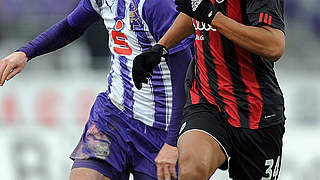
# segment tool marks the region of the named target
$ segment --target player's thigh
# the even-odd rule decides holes
[[[95,170],[87,168],[73,168],[71,171],[70,176],[70,180],[112,180],[106,177],[102,174]]]
[[[185,109],[184,112],[183,122],[181,127],[179,141],[178,139],[179,159],[179,171],[183,171],[187,169],[198,168],[198,170],[209,171],[204,173],[212,174],[218,168],[225,168],[226,162],[227,157],[228,159],[228,153],[230,148],[230,144],[227,132],[225,123],[216,107],[211,105],[193,105],[190,107]]]
[[[270,127],[256,130],[233,128],[233,151],[229,163],[229,172],[230,176],[235,180],[274,180],[278,179],[279,174],[281,165],[282,155],[282,148],[283,144],[282,140],[284,132],[284,124],[281,124]]]
[[[216,169],[224,163],[226,159],[225,155],[218,142],[208,134],[202,131],[194,130],[189,130],[181,136],[178,146],[179,154],[179,169],[187,171],[194,170],[202,172],[210,176],[214,173]]]

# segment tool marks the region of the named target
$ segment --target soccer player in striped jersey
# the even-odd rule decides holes
[[[0,85],[2,85],[22,70],[29,60],[37,56],[51,52],[68,44],[80,37],[90,25],[102,18],[109,34],[109,48],[111,52],[111,70],[107,79],[107,91],[99,94],[91,110],[90,116],[80,141],[70,157],[74,160],[70,180],[96,180],[100,179],[127,180],[131,172],[136,180],[144,180],[157,179],[157,170],[160,179],[169,179],[176,176],[176,170],[175,166],[178,155],[176,146],[179,127],[182,117],[182,113],[185,100],[184,80],[188,65],[192,58],[193,38],[188,38],[173,48],[169,52],[161,46],[157,45],[161,62],[153,71],[153,77],[148,80],[148,84],[140,84],[143,90],[138,90],[133,83],[131,71],[134,57],[152,47],[162,37],[172,24],[178,14],[173,0],[163,0],[159,1],[149,0],[81,0],[75,10],[64,19],[47,30],[32,41],[7,57],[0,61]]]
[[[177,10],[181,12],[171,28],[161,39],[158,44],[170,49],[174,45],[195,31],[195,58],[190,64],[187,74],[185,85],[187,97],[178,143],[179,157],[179,179],[188,180],[207,180],[218,169],[229,169],[229,176],[235,180],[277,180],[281,163],[285,116],[283,95],[277,81],[274,70],[274,63],[284,54],[285,44],[283,11],[284,5],[283,0],[176,0]],[[143,69],[152,62],[148,61],[144,64],[138,63],[142,60],[138,57],[134,62],[134,69]],[[138,84],[143,78],[142,72],[136,72],[140,78],[134,79]],[[147,54],[143,53],[138,56],[153,60]]]

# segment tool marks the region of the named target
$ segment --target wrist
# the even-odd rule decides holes
[[[27,55],[24,51],[19,50],[15,51],[15,52],[23,56],[24,58],[25,60],[26,58],[26,63],[27,61],[28,63],[29,59]]]
[[[21,47],[14,52],[24,53],[23,54],[25,57],[26,55],[27,61],[30,61],[34,56],[35,58],[36,54],[35,56],[36,52],[34,48],[30,48],[32,47],[28,44],[28,45]]]
[[[168,50],[171,48],[170,44],[168,43],[169,41],[164,37],[166,36],[162,37],[159,41],[159,42],[156,43],[162,46]]]
[[[165,141],[165,143],[171,146],[176,147],[177,147],[177,138],[173,137],[167,137]]]

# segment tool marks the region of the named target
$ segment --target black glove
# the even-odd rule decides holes
[[[136,87],[139,91],[142,87],[142,83],[148,83],[148,78],[151,78],[153,73],[153,69],[161,62],[161,57],[167,57],[168,53],[168,50],[163,46],[159,44],[155,44],[152,48],[145,51],[134,58],[133,62],[132,75],[134,83]]]
[[[195,19],[201,22],[208,23],[206,24],[211,24],[212,21],[218,11],[218,9],[214,6],[210,0],[175,0],[175,4],[177,5],[177,11],[182,12]]]

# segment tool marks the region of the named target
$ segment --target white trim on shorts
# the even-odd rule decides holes
[[[177,143],[178,144],[180,139],[186,132],[193,131],[198,131],[203,132],[207,134],[213,138],[222,148],[226,156],[227,166],[228,168],[229,166],[229,160],[230,158],[226,150],[223,145],[219,142],[219,140],[209,133],[203,130],[199,129],[190,129],[186,131],[179,136]]]

